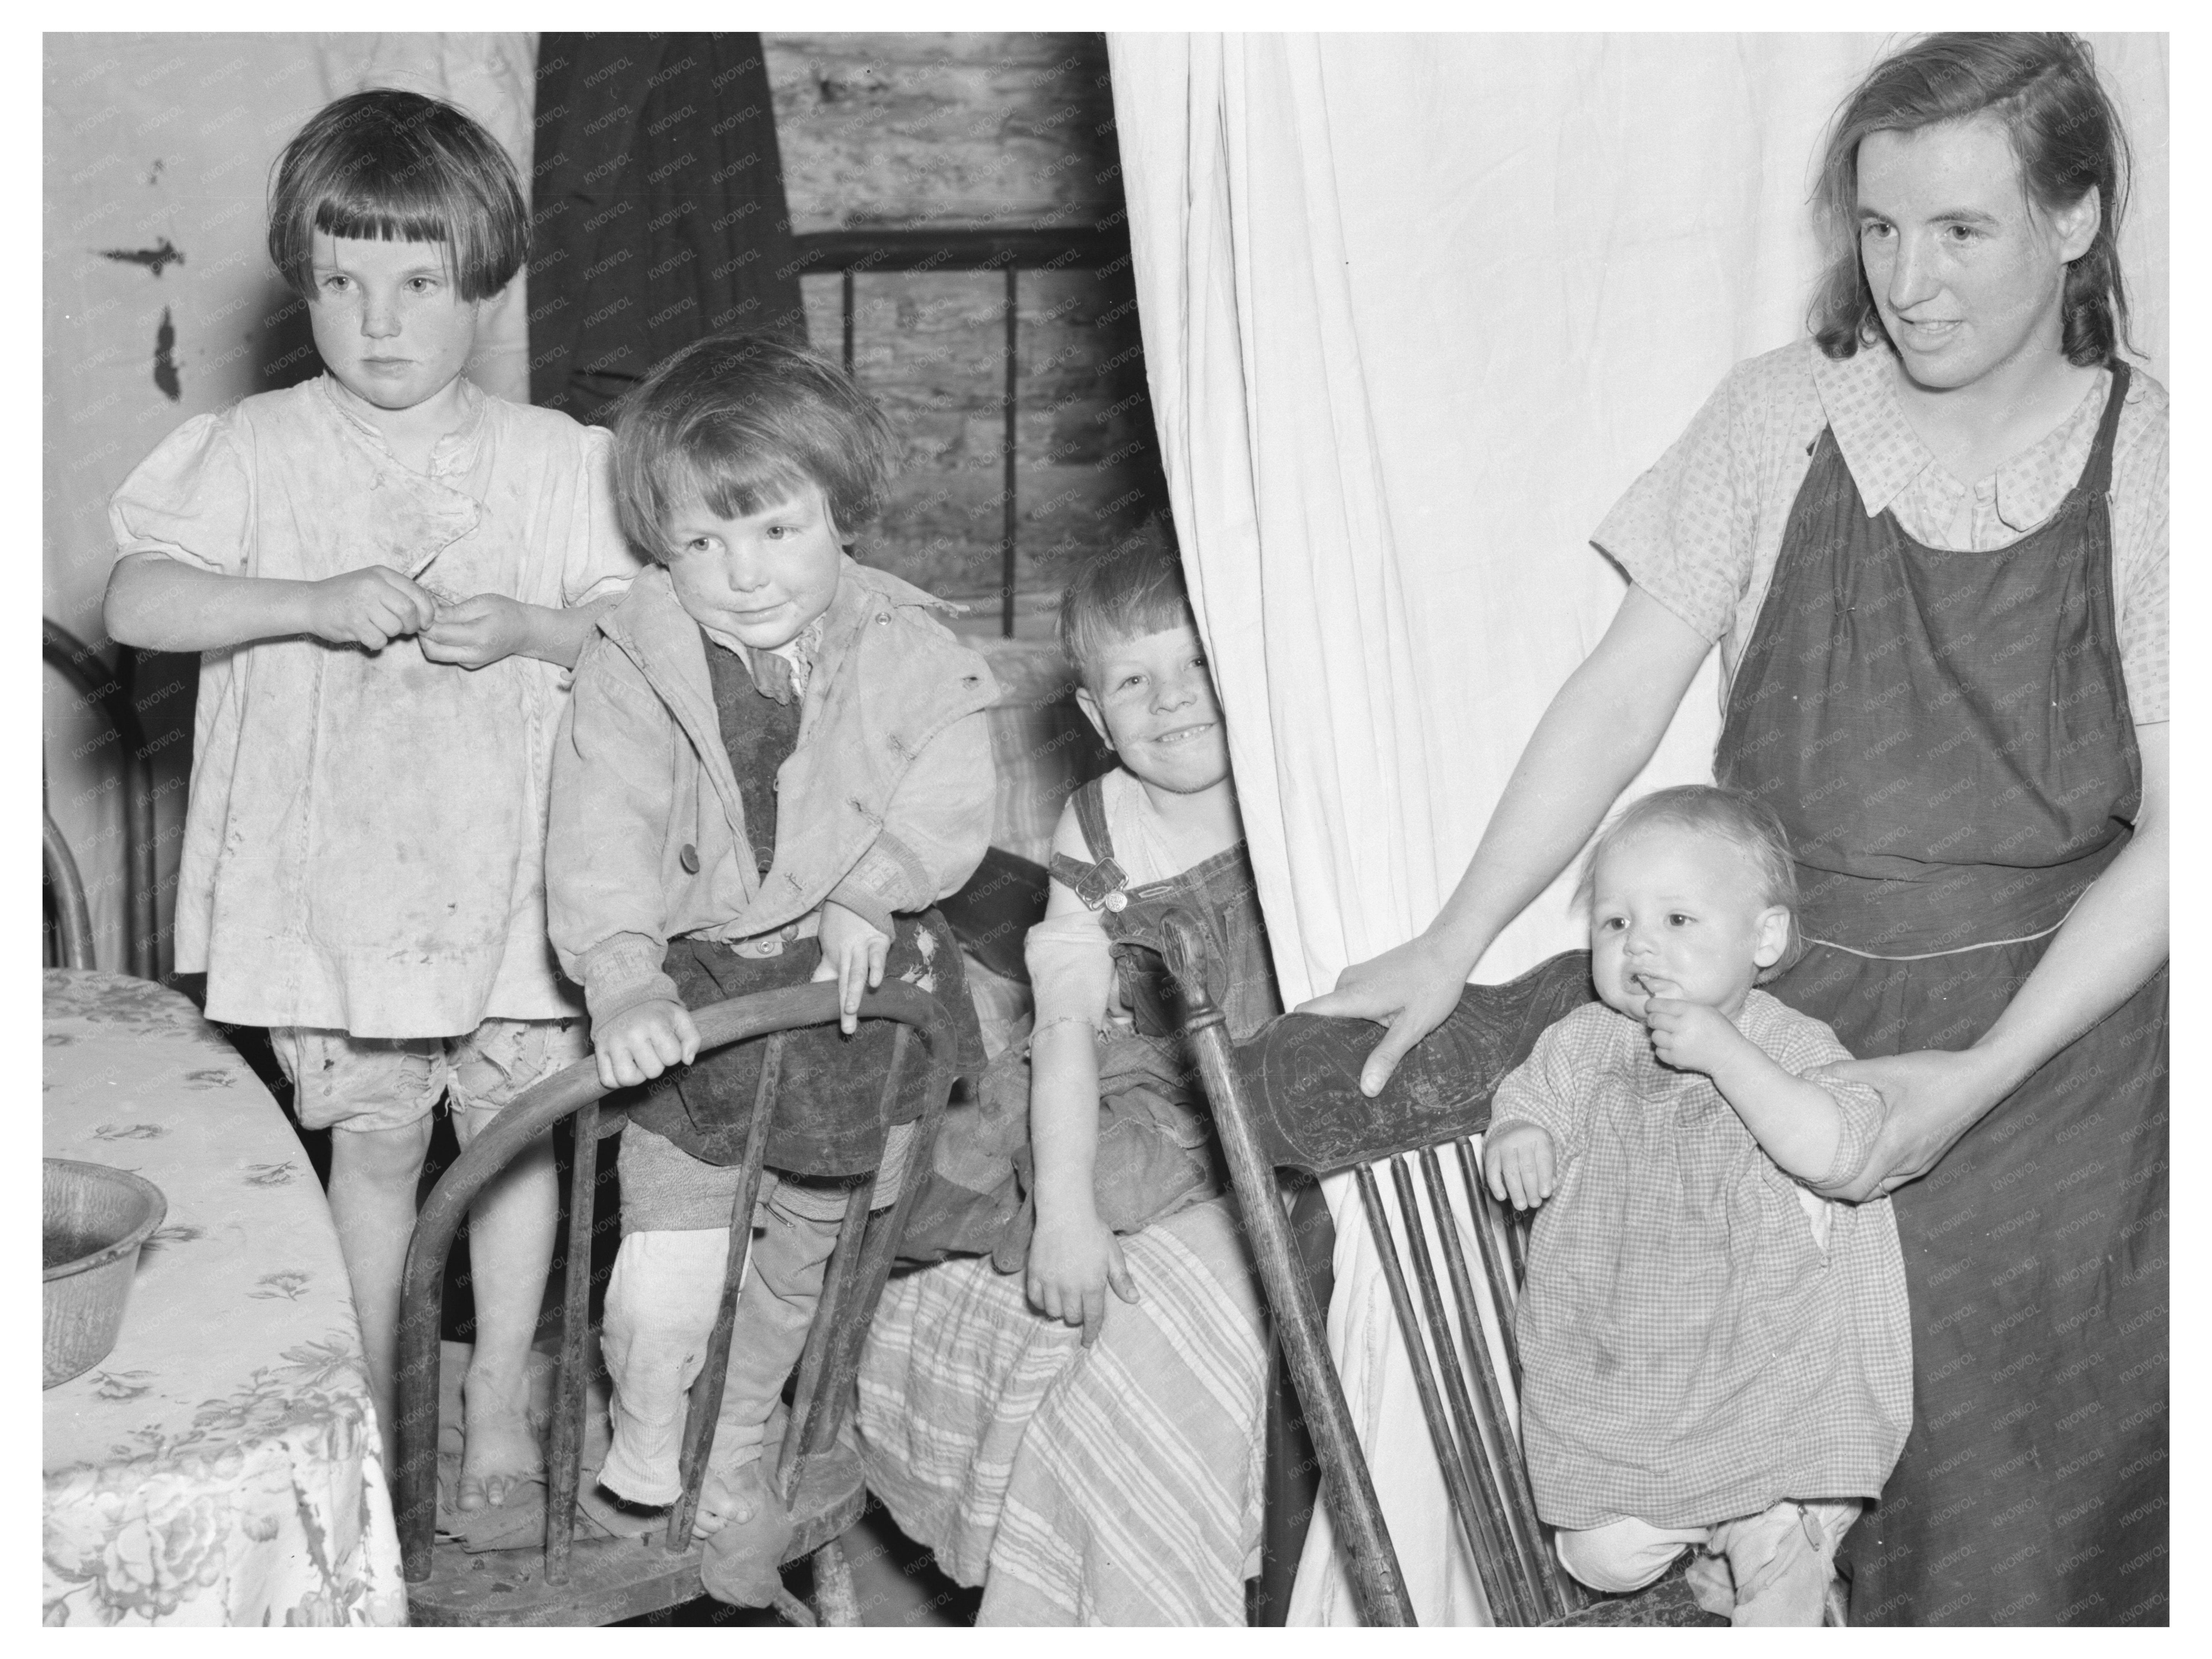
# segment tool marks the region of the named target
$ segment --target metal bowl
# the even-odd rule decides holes
[[[43,1263],[43,1387],[50,1389],[82,1373],[106,1356],[118,1339],[141,1247],[166,1216],[166,1197],[155,1185],[134,1174],[90,1162],[50,1158],[44,1159],[42,1221]]]

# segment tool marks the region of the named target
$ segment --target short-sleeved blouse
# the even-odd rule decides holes
[[[176,919],[177,967],[209,975],[207,1013],[222,1022],[340,1029],[362,1036],[422,1037],[464,1034],[488,1018],[552,1018],[578,1012],[546,944],[542,854],[551,754],[569,674],[554,665],[515,656],[474,671],[428,660],[411,637],[371,652],[296,636],[204,653]],[[464,421],[434,447],[426,473],[406,466],[325,377],[186,421],[132,471],[110,503],[118,557],[152,551],[222,575],[318,580],[374,564],[398,570],[447,602],[487,592],[556,609],[618,592],[637,568],[611,507],[609,433],[461,385]]]
[[[1615,504],[1591,539],[1637,583],[1722,651],[1724,688],[1751,634],[1778,557],[1789,517],[1821,429],[1831,428],[1869,515],[1893,509],[1906,535],[1929,547],[1952,547],[1951,526],[1967,511],[1966,550],[1999,550],[2049,519],[2079,478],[2092,447],[2112,381],[2103,374],[2064,422],[1986,477],[1970,484],[1954,479],[1910,427],[1892,391],[1890,352],[1880,345],[1832,361],[1808,339],[1741,362],[1728,374],[1678,441]],[[2116,623],[2133,720],[2142,725],[2167,720],[2168,393],[2156,380],[2135,372],[2116,434],[2111,501]]]

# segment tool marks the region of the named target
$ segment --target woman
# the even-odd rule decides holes
[[[2166,1615],[2166,394],[2120,360],[2127,309],[2118,250],[2126,142],[2084,46],[2068,36],[1936,35],[1880,64],[1844,105],[1830,135],[1820,192],[1836,246],[1808,340],[1741,365],[1593,538],[1634,581],[1601,645],[1559,690],[1530,739],[1461,884],[1423,935],[1346,973],[1309,1011],[1388,1021],[1361,1079],[1373,1094],[1409,1047],[1443,1020],[1489,942],[1559,872],[1650,757],[1704,656],[1717,642],[1729,688],[1716,778],[1760,795],[1783,814],[1799,857],[1809,950],[1772,992],[1834,1027],[1888,1114],[1863,1192],[1893,1191],[1915,1317],[1915,1425],[1891,1485],[1844,1547],[1855,1623],[2162,1623]]]

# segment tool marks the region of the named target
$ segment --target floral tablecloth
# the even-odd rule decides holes
[[[51,969],[44,975],[43,1152],[126,1169],[153,1181],[167,1198],[167,1218],[143,1254],[118,1343],[103,1362],[43,1395],[43,1613],[46,1625],[395,1625],[405,1623],[404,1587],[355,1314],[330,1212],[309,1163],[280,1110],[246,1065],[180,995],[153,983],[112,974]]]

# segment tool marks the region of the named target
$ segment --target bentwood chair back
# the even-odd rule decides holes
[[[124,963],[131,975],[147,979],[158,978],[155,811],[149,749],[126,686],[134,678],[136,655],[131,647],[117,647],[117,665],[112,672],[99,655],[60,625],[42,621],[42,660],[71,684],[82,708],[98,707],[105,715],[111,731],[91,747],[101,768],[111,769],[101,789],[119,782],[124,789],[124,879],[127,930]],[[82,872],[59,828],[48,813],[44,823],[44,872],[55,908],[63,966],[94,968],[92,929]]]
[[[604,1108],[595,1061],[584,1060],[523,1092],[481,1132],[442,1176],[419,1213],[404,1272],[399,1356],[395,1501],[411,1623],[447,1625],[601,1625],[653,1612],[700,1597],[702,1546],[692,1529],[726,1376],[738,1288],[742,1279],[769,1127],[777,1105],[782,1032],[836,1020],[836,985],[826,981],[730,1000],[695,1012],[702,1051],[764,1036],[769,1042],[735,1197],[722,1296],[706,1359],[689,1401],[680,1468],[683,1491],[661,1537],[575,1537],[589,1364],[587,1314],[598,1141],[623,1127],[624,1110]],[[474,1197],[507,1164],[563,1117],[574,1120],[561,1343],[547,1451],[546,1527],[542,1547],[474,1553],[435,1540],[441,1293],[451,1243]],[[859,1624],[850,1572],[837,1539],[860,1518],[866,1499],[857,1462],[836,1437],[854,1389],[860,1346],[890,1268],[908,1211],[927,1171],[953,1073],[956,1027],[938,1000],[910,985],[890,981],[864,997],[860,1018],[896,1022],[892,1064],[878,1106],[886,1127],[903,1076],[918,1065],[927,1073],[927,1103],[907,1152],[908,1177],[895,1205],[871,1214],[872,1182],[855,1184],[798,1370],[793,1408],[773,1477],[791,1504],[797,1531],[785,1561],[812,1556],[816,1605],[811,1613],[786,1594],[776,1607],[795,1623]]]
[[[1594,1598],[1564,1571],[1529,1489],[1516,1428],[1520,1376],[1510,1318],[1525,1263],[1522,1227],[1487,1193],[1480,1176],[1479,1141],[1498,1083],[1528,1055],[1544,1028],[1591,998],[1587,953],[1562,954],[1507,985],[1468,988],[1480,1021],[1459,1024],[1448,1069],[1416,1051],[1392,1086],[1371,1102],[1357,1094],[1356,1077],[1367,1048],[1350,1022],[1287,1015],[1239,1051],[1206,995],[1203,963],[1212,939],[1197,919],[1177,914],[1165,923],[1168,961],[1185,995],[1185,1035],[1203,1079],[1281,1348],[1323,1472],[1322,1492],[1364,1620],[1372,1625],[1413,1625],[1413,1609],[1329,1351],[1323,1316],[1293,1251],[1274,1173],[1285,1167],[1323,1176],[1352,1170],[1455,1520],[1498,1625],[1705,1623],[1674,1576],[1637,1596]]]

